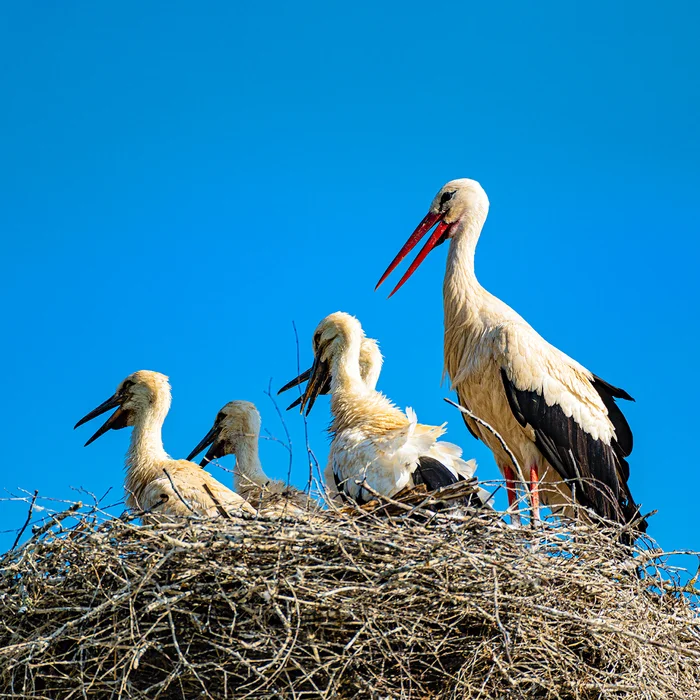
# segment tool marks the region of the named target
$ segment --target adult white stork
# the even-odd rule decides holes
[[[142,370],[130,375],[119,384],[114,395],[76,423],[76,428],[112,409],[117,409],[104,424],[84,445],[87,446],[111,429],[117,430],[133,425],[130,445],[126,460],[125,490],[127,507],[145,511],[144,521],[158,520],[160,516],[179,516],[196,514],[214,517],[220,513],[220,507],[233,514],[248,513],[253,515],[257,512],[238,494],[227,488],[198,466],[188,461],[172,459],[164,450],[162,440],[162,427],[172,399],[167,376],[157,372]]]
[[[632,432],[615,399],[633,400],[626,392],[607,383],[547,342],[511,308],[481,287],[474,273],[474,251],[488,213],[489,201],[478,181],[459,178],[446,184],[436,195],[427,214],[379,280],[378,287],[427,232],[438,225],[391,294],[402,286],[433,248],[449,239],[450,243],[444,285],[444,365],[461,404],[498,431],[525,470],[536,512],[541,492],[544,503],[571,516],[581,510],[572,504],[577,503],[601,517],[626,525],[639,516],[628,485],[629,469],[626,459],[632,449]],[[510,461],[496,437],[465,416],[469,431],[488,445],[506,479],[511,506],[515,498],[515,475]],[[646,531],[646,522],[636,521],[636,529]]]
[[[211,429],[190,453],[186,459],[191,460],[206,448],[209,448],[199,466],[204,466],[213,460],[229,455],[235,455],[234,480],[235,491],[242,496],[257,509],[267,515],[272,514],[298,516],[319,508],[319,504],[307,494],[280,480],[270,479],[264,472],[259,455],[258,445],[261,426],[261,417],[256,407],[252,402],[238,400],[227,403],[218,413]]]
[[[375,339],[364,337],[361,344],[359,366],[361,378],[369,389],[375,389],[383,366],[383,359],[378,343]],[[294,379],[283,386],[277,393],[278,395],[309,380],[313,368],[309,368]],[[330,375],[323,387],[318,391],[318,395],[328,395],[331,390],[331,380]],[[289,410],[301,404],[301,395],[285,409]],[[314,401],[310,399],[307,409],[307,416],[313,405]]]
[[[372,491],[391,497],[406,487],[423,483],[430,491],[474,476],[476,465],[473,460],[467,462],[461,459],[461,448],[437,439],[445,433],[445,426],[419,425],[414,411],[409,408],[404,414],[381,393],[369,388],[363,380],[359,368],[359,356],[364,333],[358,319],[339,311],[323,319],[313,335],[314,362],[301,405],[302,411],[327,383],[330,377],[331,386],[332,440],[329,458],[337,491],[361,504],[373,499]],[[479,495],[483,503],[490,497],[485,491]]]

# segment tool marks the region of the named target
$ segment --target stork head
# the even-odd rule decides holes
[[[236,454],[241,441],[245,439],[258,439],[261,427],[261,421],[259,413],[253,403],[246,401],[233,401],[226,404],[218,413],[213,426],[186,458],[190,461],[205,448],[210,447],[199,465],[204,466],[211,461],[230,454]]]
[[[301,412],[305,409],[308,415],[316,399],[326,385],[330,384],[334,362],[355,341],[359,347],[365,338],[363,329],[358,319],[344,312],[337,312],[328,316],[321,321],[314,332],[313,340],[314,362],[306,388],[301,401]],[[357,359],[357,370],[359,374],[359,359]]]
[[[171,393],[168,378],[160,373],[147,370],[140,370],[130,375],[121,382],[113,395],[81,419],[74,427],[74,429],[114,408],[117,409],[102,426],[84,445],[87,446],[105,433],[111,429],[118,430],[135,424],[139,417],[148,411],[155,411],[158,416],[164,418],[170,406]]]
[[[425,235],[437,224],[437,226],[414,261],[389,296],[393,295],[409,278],[433,249],[456,235],[471,218],[478,218],[483,222],[488,212],[489,202],[485,192],[477,181],[465,178],[461,178],[449,182],[440,189],[433,201],[427,214],[383,274],[375,288],[375,291]]]
[[[359,366],[361,377],[369,389],[375,389],[383,364],[383,358],[378,343],[375,339],[365,337],[361,342]],[[278,395],[281,393],[308,381],[312,373],[311,367],[285,385],[278,391]],[[330,393],[331,387],[331,375],[329,374],[322,388],[318,391],[318,395],[324,395]],[[286,408],[289,410],[300,405],[302,400],[302,394]]]

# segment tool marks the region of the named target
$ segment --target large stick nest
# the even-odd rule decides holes
[[[144,527],[127,518],[106,520],[94,511],[74,508],[70,516],[56,516],[24,545],[0,559],[0,697],[57,698],[681,698],[700,698],[700,625],[696,596],[689,585],[681,586],[658,549],[631,549],[616,543],[615,530],[547,523],[536,529],[506,525],[497,515],[449,510],[431,514],[425,504],[406,517],[405,509],[328,513],[305,522],[286,520],[186,520]]]

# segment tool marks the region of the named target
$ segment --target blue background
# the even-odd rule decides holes
[[[293,320],[299,329],[303,367],[310,363],[310,335],[320,318],[339,309],[358,315],[369,335],[379,338],[387,362],[379,386],[401,406],[414,406],[422,423],[450,422],[449,438],[479,460],[482,479],[499,477],[489,452],[469,436],[456,412],[443,403],[441,286],[446,246],[435,252],[395,298],[372,292],[376,280],[424,214],[438,187],[451,178],[472,177],[484,184],[492,209],[476,257],[481,284],[519,311],[544,337],[638,400],[624,407],[635,432],[631,487],[645,510],[658,509],[649,531],[666,548],[700,548],[697,515],[696,399],[700,121],[698,7],[695,2],[385,3],[192,3],[162,2],[4,4],[1,17],[0,217],[3,245],[2,424],[4,461],[0,487],[38,489],[43,497],[78,498],[69,486],[120,493],[128,431],[111,432],[86,450],[81,445],[99,424],[73,432],[75,421],[110,395],[122,377],[140,368],[159,370],[172,378],[174,402],[163,433],[167,451],[182,458],[207,431],[219,407],[231,399],[253,400],[274,436],[285,436],[265,389],[278,387],[297,373]],[[294,413],[285,415],[294,450],[293,483],[304,485],[307,471],[302,420]],[[328,401],[320,401],[309,422],[310,443],[323,464],[327,451]],[[263,442],[264,468],[278,478],[287,472],[287,453],[278,443]],[[16,529],[24,520],[26,505],[1,502],[0,530]],[[11,544],[14,534],[3,534],[0,550]]]

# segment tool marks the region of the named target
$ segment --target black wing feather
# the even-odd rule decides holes
[[[352,497],[346,490],[347,479],[341,481],[334,468],[333,471],[333,476],[337,491],[343,502],[347,502],[353,500],[359,505],[364,505],[373,499],[368,496],[366,498],[365,493],[370,494],[365,489],[360,488],[357,497]]]
[[[455,483],[464,478],[456,475],[438,460],[428,456],[421,456],[418,461],[418,465],[413,474],[413,481],[415,485],[424,484],[429,491],[433,491],[438,489]]]
[[[414,485],[424,484],[429,491],[434,491],[440,488],[451,485],[460,481],[467,480],[461,475],[456,475],[438,460],[427,456],[421,456],[417,467],[413,474],[413,479]],[[476,491],[463,499],[463,505],[475,508],[480,508],[484,506]]]
[[[619,398],[631,401],[635,401],[628,393],[621,389],[614,387],[595,375],[593,375],[593,380],[592,385],[599,395],[605,406],[608,411],[608,415],[615,429],[616,435],[616,443],[619,448],[620,457],[623,458],[631,454],[633,447],[633,437],[631,429],[621,410],[615,402],[615,398]]]
[[[622,523],[626,523],[635,518],[638,510],[633,500],[627,483],[629,468],[624,458],[631,447],[631,431],[619,408],[614,403],[613,396],[630,397],[626,393],[601,381],[596,388],[599,393],[604,392],[616,411],[611,419],[617,433],[619,424],[623,442],[614,439],[610,445],[594,439],[572,418],[567,417],[559,405],[548,406],[543,396],[535,391],[518,389],[502,367],[501,375],[509,405],[516,419],[522,426],[530,425],[535,433],[535,443],[547,461],[562,478],[570,482],[577,501],[593,510],[602,517]],[[646,522],[639,524],[639,530],[646,531]],[[601,396],[603,401],[610,412],[605,398]]]

